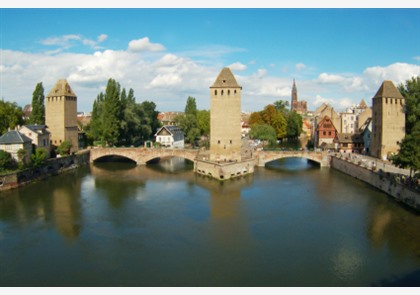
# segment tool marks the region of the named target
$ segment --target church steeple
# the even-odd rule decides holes
[[[297,94],[297,89],[295,81],[295,79],[293,79],[292,94],[292,105],[293,103],[293,102],[297,102],[298,101]]]

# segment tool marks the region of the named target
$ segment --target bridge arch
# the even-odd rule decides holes
[[[294,151],[263,151],[259,153],[258,160],[258,166],[262,167],[264,166],[268,163],[276,160],[288,158],[305,158],[313,162],[317,163],[321,166],[323,166],[323,154],[320,152],[295,151]]]

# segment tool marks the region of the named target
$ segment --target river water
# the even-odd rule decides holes
[[[288,159],[271,162],[264,168],[256,168],[255,174],[221,183],[193,173],[191,164],[178,157],[145,166],[113,162],[96,163],[16,190],[1,193],[0,204],[0,286],[342,286],[420,286],[420,215],[399,204],[383,193],[364,183],[332,169],[322,168],[304,159]]]

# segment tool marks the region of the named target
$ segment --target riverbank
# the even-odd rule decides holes
[[[89,150],[85,150],[73,155],[67,156],[65,157],[48,159],[45,165],[38,167],[31,168],[16,172],[0,176],[0,191],[4,191],[12,189],[21,187],[30,183],[41,180],[47,178],[51,176],[60,174],[69,170],[75,169],[81,165],[89,164],[89,160],[90,156]]]
[[[355,163],[348,158],[343,157],[331,156],[331,167],[355,178],[363,181],[371,185],[393,197],[396,201],[401,202],[419,212],[420,212],[420,193],[417,191],[397,182],[394,173],[388,172],[378,168],[376,166],[363,165],[361,161]]]

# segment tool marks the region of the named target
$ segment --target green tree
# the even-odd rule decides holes
[[[32,164],[34,167],[38,167],[44,164],[47,158],[47,150],[44,148],[36,148],[35,153],[34,152],[31,156]]]
[[[36,124],[41,125],[45,124],[45,108],[44,99],[45,101],[44,93],[44,89],[41,81],[36,86],[32,96],[32,112],[29,119],[29,123],[32,124]]]
[[[210,111],[206,110],[198,110],[197,113],[197,122],[199,130],[201,135],[208,136],[210,133]]]
[[[0,150],[0,172],[4,172],[6,171],[15,169],[16,165],[16,164],[10,153],[6,152],[7,151]]]
[[[405,99],[406,124],[406,134],[410,134],[412,129],[413,129],[415,124],[419,121],[420,117],[420,77],[418,76],[411,79],[412,80],[407,80],[405,84],[400,84],[398,88],[401,93]]]
[[[2,100],[0,100],[0,134],[3,134],[7,132],[8,128],[13,129],[17,126],[19,125],[23,125],[25,123],[23,117],[23,112],[21,108],[14,102],[13,103],[9,102],[5,102]]]
[[[284,100],[277,100],[279,101],[275,101],[273,104],[277,110],[283,112],[281,113],[286,114],[289,110],[288,111],[289,106],[289,102]]]
[[[72,146],[71,142],[67,140],[64,140],[57,148],[57,152],[62,156],[68,155],[70,154],[70,150]]]
[[[290,138],[296,138],[300,136],[302,132],[303,122],[302,116],[294,111],[288,113],[287,120],[287,137]]]
[[[276,132],[274,128],[266,124],[262,125],[256,124],[252,125],[251,124],[251,129],[249,133],[250,138],[255,139],[259,139],[269,143],[270,144],[275,144],[277,139],[276,134]]]
[[[194,116],[195,117],[197,117],[197,108],[196,101],[194,97],[189,96],[187,100],[185,110],[185,114],[190,114]]]
[[[286,119],[281,111],[277,111],[275,115],[272,119],[272,123],[271,125],[275,130],[277,139],[282,139],[286,137],[287,133],[287,123]]]
[[[390,159],[395,166],[402,168],[410,168],[410,178],[418,171],[420,171],[420,124],[415,124],[411,131],[411,134],[407,134],[400,143],[400,149],[398,153],[390,157]]]

